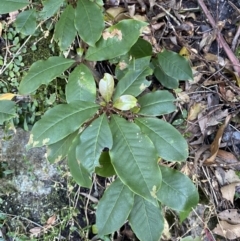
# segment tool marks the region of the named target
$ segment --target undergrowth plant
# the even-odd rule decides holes
[[[92,184],[92,177],[94,173],[104,177],[114,176],[113,181],[107,189],[99,202],[96,213],[96,227],[99,238],[118,230],[128,220],[134,232],[140,240],[156,241],[160,239],[164,226],[164,216],[162,207],[167,206],[177,212],[182,220],[186,217],[198,201],[198,193],[194,185],[189,178],[180,172],[163,164],[163,160],[170,162],[184,162],[188,156],[188,147],[187,143],[180,133],[170,124],[165,121],[161,116],[175,111],[174,97],[168,90],[152,90],[148,88],[152,82],[146,78],[154,74],[158,81],[164,86],[170,89],[178,88],[178,80],[192,80],[192,72],[188,61],[178,54],[167,50],[163,50],[154,56],[150,43],[141,38],[141,34],[148,24],[131,18],[116,22],[104,12],[103,2],[99,1],[81,0],[76,1],[52,0],[43,2],[43,7],[37,9],[26,0],[1,0],[0,5],[0,13],[5,13],[26,7],[18,16],[15,24],[19,32],[28,35],[33,34],[38,23],[47,19],[54,15],[59,17],[54,29],[54,39],[63,53],[68,52],[75,38],[80,36],[79,46],[75,50],[78,55],[77,60],[71,59],[61,56],[55,56],[33,63],[27,74],[20,83],[19,90],[20,95],[29,95],[33,93],[42,85],[47,85],[54,79],[62,75],[66,70],[70,72],[65,89],[66,103],[58,105],[47,111],[39,121],[32,127],[28,148],[47,146],[47,158],[51,163],[61,160],[66,157],[72,175],[78,184],[84,187],[90,188]],[[102,61],[107,60],[117,64],[114,76],[108,73],[98,80],[90,67],[90,61]],[[12,101],[4,100],[1,105],[6,107]],[[108,27],[104,27],[106,18]],[[1,112],[1,123],[4,119]]]

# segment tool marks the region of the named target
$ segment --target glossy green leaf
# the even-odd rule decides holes
[[[87,169],[89,173],[93,172],[96,166],[99,166],[99,159],[102,152],[104,148],[111,148],[113,143],[111,131],[109,127],[108,121],[106,116],[107,115],[103,114],[92,122],[83,132],[80,136],[80,145],[78,145],[76,152],[77,159],[81,161],[82,165]]]
[[[175,100],[174,96],[169,92],[164,90],[160,91],[157,91],[148,93],[144,95],[138,99],[138,103],[140,106],[140,110],[138,113],[142,115],[153,116],[157,116],[170,113],[176,110],[176,108],[174,104],[173,103]]]
[[[75,26],[80,36],[84,42],[91,46],[95,46],[95,43],[100,39],[102,31],[103,31],[104,27],[104,20],[102,12],[102,8],[97,5],[94,1],[84,0],[78,0],[77,5],[77,7],[75,13]]]
[[[74,140],[70,148],[67,156],[68,164],[70,171],[71,174],[73,178],[76,182],[79,185],[83,187],[90,188],[92,183],[90,174],[87,171],[82,165],[79,160],[76,159],[76,149],[79,144],[79,136],[77,136]]]
[[[154,72],[154,74],[158,81],[165,87],[170,89],[174,89],[178,88],[179,83],[178,79],[173,78],[164,73],[160,65],[159,65],[157,60],[153,60],[152,62],[155,67]]]
[[[72,144],[73,140],[76,136],[77,135],[77,131],[69,135],[63,139],[55,143],[48,146],[47,147],[47,158],[50,163],[58,162],[59,161],[66,157],[70,148],[70,147]]]
[[[103,79],[102,78],[99,82],[99,91],[102,96],[105,100],[107,102],[109,102],[111,100],[114,89],[114,81],[113,76],[107,73],[105,73]]]
[[[193,80],[193,76],[191,68],[189,63],[186,58],[185,58],[177,53],[171,51],[165,50],[158,54],[158,62],[161,67],[161,68],[165,74],[175,79],[180,80]]]
[[[87,60],[98,61],[111,59],[121,55],[126,54],[137,40],[141,32],[141,28],[147,25],[147,23],[142,22],[135,20],[123,20],[118,23],[105,30],[101,39],[97,42],[95,47],[90,47],[87,52],[86,57]]]
[[[164,227],[164,219],[162,213],[161,208],[153,205],[149,202],[141,197],[137,195],[135,195],[134,200],[134,204],[129,216],[129,221],[132,228],[139,240],[146,241],[159,241]]]
[[[78,129],[82,124],[95,114],[99,106],[95,104],[90,102],[80,101],[75,101],[68,104],[64,104],[58,105],[47,111],[42,118],[42,119],[37,122],[34,126],[31,132],[30,139],[28,144],[28,148],[34,147],[38,147],[55,143],[61,140]]]
[[[151,56],[152,54],[152,45],[147,41],[141,38],[139,38],[136,43],[132,46],[129,52],[131,56],[133,56],[135,58],[140,58],[148,56]]]
[[[137,100],[134,96],[128,95],[123,95],[121,96],[117,99],[114,101],[113,107],[118,108],[116,109],[122,110],[124,111],[129,110],[137,106]]]
[[[50,57],[49,59],[45,61],[41,60],[34,63],[30,68],[27,74],[23,79],[20,84],[19,88],[19,92],[24,95],[30,94],[30,93],[34,92],[37,88],[43,84],[47,84],[51,82],[54,78],[61,74],[74,63],[74,60],[68,59],[66,59],[62,57]]]
[[[99,202],[98,207],[96,213],[96,223],[98,230],[98,235],[102,235],[109,234],[119,229],[123,225],[127,218],[132,208],[134,201],[134,195],[132,191],[128,187],[122,183],[120,179],[116,179],[107,189]]]
[[[43,2],[43,8],[41,12],[40,11],[40,16],[43,20],[47,20],[45,19],[52,17],[60,8],[64,1],[65,0],[46,0],[44,1]]]
[[[100,158],[99,157],[99,162],[100,166],[95,168],[95,173],[100,176],[104,177],[108,177],[112,176],[116,174],[112,164],[111,161],[109,154],[109,152],[105,151],[103,153],[102,151]]]
[[[169,207],[172,209],[179,211],[190,210],[198,204],[199,199],[198,192],[195,186],[192,182],[187,176],[176,170],[174,170],[168,167],[162,166],[160,168],[162,172],[162,184],[161,188],[157,191],[157,196],[160,201],[160,202]]]
[[[131,190],[155,204],[155,200],[152,193],[154,189],[159,190],[161,183],[161,173],[157,163],[157,157],[155,149],[153,145],[149,139],[144,135],[142,133],[140,129],[135,123],[129,122],[122,118],[116,115],[111,116],[110,126],[113,136],[113,148],[109,151],[113,166],[117,174],[125,185],[129,186]]]
[[[95,103],[96,99],[96,85],[92,73],[89,68],[85,65],[84,64],[80,64],[80,65],[76,67],[69,77],[69,80],[66,86],[66,98],[68,103],[77,100],[87,101]]]
[[[118,98],[123,95],[132,95],[136,97],[137,96],[143,92],[151,83],[151,82],[146,80],[146,76],[148,76],[152,74],[152,70],[149,66],[150,57],[145,57],[143,58],[137,59],[132,61],[126,69],[121,74],[119,73],[122,77],[119,81],[114,94],[114,101]]]
[[[16,19],[15,24],[17,31],[25,35],[31,35],[35,32],[37,24],[36,21],[36,11],[33,9],[29,10],[27,10],[20,13],[19,14]]]
[[[1,0],[0,3],[0,14],[2,14],[9,13],[22,8],[26,7],[30,2],[27,0]]]
[[[0,124],[2,125],[4,121],[8,120],[16,116],[15,103],[15,102],[8,100],[0,100]]]
[[[74,24],[75,16],[75,12],[74,8],[70,5],[68,5],[64,10],[60,17],[59,21],[56,24],[54,31],[54,40],[59,43],[58,44],[60,48],[61,52],[62,51],[66,50],[70,46],[74,39],[76,34],[76,30]]]
[[[149,118],[145,117],[147,118],[137,118],[136,117],[135,122],[148,137],[150,138],[158,152],[159,156],[165,160],[170,161],[185,161],[188,156],[188,145],[186,141],[180,133],[170,124],[162,120],[155,118]]]

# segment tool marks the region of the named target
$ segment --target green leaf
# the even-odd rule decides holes
[[[122,118],[116,115],[111,116],[110,126],[113,136],[113,146],[109,153],[115,170],[117,174],[124,184],[128,186],[132,191],[149,200],[155,204],[154,196],[152,193],[154,189],[159,190],[161,183],[161,173],[157,163],[157,157],[155,149],[153,145],[149,139],[144,135],[142,133],[139,127],[133,123],[129,122]]]
[[[175,99],[173,95],[170,92],[162,90],[163,91],[157,91],[149,93],[148,93],[144,95],[138,99],[138,103],[140,106],[140,110],[138,113],[143,115],[152,116],[159,116],[161,115],[170,113],[176,110],[176,108],[174,104],[173,103]]]
[[[160,240],[161,235],[164,227],[164,219],[160,207],[156,207],[146,200],[145,200],[141,197],[135,194],[133,207],[132,209],[128,219],[133,230],[139,240],[146,241],[155,241]]]
[[[99,162],[100,166],[95,168],[95,173],[100,176],[104,177],[108,177],[112,176],[116,174],[112,164],[111,161],[109,154],[109,152],[105,151],[103,153],[102,151],[100,158],[99,157]]]
[[[123,225],[127,218],[132,208],[134,201],[134,195],[132,191],[119,180],[121,179],[116,179],[107,189],[99,202],[98,207],[96,213],[96,223],[98,230],[98,235],[102,235],[109,234],[119,229]]]
[[[89,173],[87,171],[82,165],[76,158],[76,149],[79,144],[79,136],[77,136],[74,140],[69,150],[67,158],[68,162],[68,167],[69,165],[70,172],[73,178],[76,182],[78,184],[83,187],[90,188],[92,184],[91,177]]]
[[[141,32],[141,28],[147,25],[147,23],[142,22],[135,20],[123,20],[118,23],[105,30],[100,40],[96,43],[96,47],[90,47],[87,52],[86,57],[87,60],[98,61],[111,59],[121,55],[126,54],[137,40]]]
[[[195,186],[189,178],[185,175],[180,172],[164,166],[160,166],[160,168],[162,172],[162,184],[161,188],[157,191],[157,196],[160,201],[160,202],[174,210],[181,211],[190,210],[197,205],[199,200],[198,193]]]
[[[117,109],[125,111],[135,107],[137,106],[137,100],[134,96],[128,95],[123,95],[118,98],[118,99],[114,101],[113,107],[117,108]]]
[[[111,99],[114,89],[114,81],[113,76],[107,73],[105,73],[103,79],[100,80],[99,85],[99,91],[102,96],[105,100],[107,102],[109,102]]]
[[[162,120],[155,118],[149,118],[145,117],[143,118],[137,118],[136,117],[135,122],[148,137],[150,138],[154,145],[160,157],[168,161],[175,161],[179,162],[181,161],[185,161],[188,156],[188,145],[186,141],[178,131],[170,124]]]
[[[43,20],[47,20],[46,19],[51,17],[58,11],[62,4],[63,4],[64,0],[46,0],[43,2],[43,6],[44,6],[41,12],[40,11],[40,16]]]
[[[139,38],[136,43],[132,46],[129,52],[131,56],[133,56],[135,58],[140,58],[148,56],[151,56],[152,54],[152,45],[147,41],[141,38]]]
[[[154,70],[154,74],[158,81],[165,87],[170,89],[174,89],[178,88],[179,83],[178,79],[172,78],[172,77],[165,74],[162,69],[159,65],[157,60],[153,60],[152,62],[155,68]]]
[[[68,103],[77,100],[87,101],[95,103],[96,99],[96,85],[91,71],[88,67],[83,64],[80,64],[80,65],[76,67],[69,77],[69,80],[66,86],[66,98]]]
[[[36,11],[33,9],[25,11],[24,11],[20,13],[17,17],[15,22],[16,30],[21,33],[25,35],[31,35],[35,32],[37,24],[36,21]]]
[[[78,145],[76,152],[77,159],[79,159],[84,167],[88,170],[89,174],[93,172],[96,166],[99,166],[99,159],[102,152],[104,148],[111,148],[113,143],[111,131],[109,127],[108,121],[106,116],[107,115],[103,114],[92,122],[83,132],[80,136],[80,145]]]
[[[30,94],[30,93],[34,92],[37,88],[43,84],[47,84],[51,82],[54,78],[61,74],[74,63],[74,61],[70,59],[66,59],[62,57],[50,57],[48,60],[44,61],[41,60],[34,63],[30,68],[27,74],[23,79],[20,84],[19,88],[19,92],[24,95]]]
[[[4,121],[8,120],[16,116],[15,103],[15,102],[8,100],[1,100],[0,103],[0,124],[2,125]]]
[[[91,46],[95,46],[95,43],[100,39],[102,31],[103,31],[104,27],[104,20],[102,12],[102,8],[101,8],[94,2],[87,0],[78,0],[77,5],[77,7],[75,13],[75,27],[83,41],[87,43],[87,44]]]
[[[67,155],[73,140],[76,136],[77,135],[77,131],[69,135],[63,139],[55,143],[48,146],[47,147],[47,158],[50,163],[58,162],[59,161],[66,157]]]
[[[175,79],[182,80],[193,80],[193,76],[191,68],[187,59],[180,55],[174,52],[166,50],[164,50],[158,54],[158,62],[165,74]]]
[[[29,1],[27,0],[1,0],[0,3],[0,14],[2,14],[9,13],[22,8],[26,7],[29,3]]]
[[[78,129],[82,124],[95,114],[99,106],[95,104],[90,102],[80,101],[75,101],[68,104],[64,104],[58,105],[47,111],[42,118],[42,119],[37,122],[34,126],[31,132],[30,139],[28,144],[28,148],[35,147],[39,147],[45,145],[49,145],[57,142],[61,140]]]
[[[197,236],[199,237],[194,238],[190,236],[186,236],[188,237],[183,238],[182,237],[180,241],[201,241],[201,237]]]
[[[75,11],[73,7],[70,5],[68,5],[65,9],[61,15],[59,20],[56,24],[54,31],[54,40],[59,43],[58,44],[60,48],[61,51],[63,51],[67,49],[70,46],[74,39],[76,34],[76,30],[74,26],[75,15]]]
[[[190,209],[186,210],[180,211],[177,212],[179,216],[180,222],[182,223],[189,215],[192,211],[191,207]]]
[[[136,97],[137,96],[145,90],[151,83],[151,82],[146,80],[146,76],[148,76],[152,74],[152,70],[149,66],[150,57],[146,57],[138,59],[132,61],[129,65],[127,69],[126,68],[122,74],[118,74],[123,76],[122,77],[119,81],[114,94],[114,100],[123,95],[132,95]]]

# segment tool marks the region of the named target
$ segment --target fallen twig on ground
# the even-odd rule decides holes
[[[218,42],[223,48],[228,57],[232,64],[234,69],[237,73],[239,76],[240,74],[240,65],[239,61],[226,42],[221,33],[218,32],[217,36],[217,40]],[[210,23],[213,28],[217,28],[215,27],[217,26],[211,14],[207,8],[203,0],[198,0],[198,3],[204,13],[208,19]]]

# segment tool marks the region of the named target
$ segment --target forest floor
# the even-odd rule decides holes
[[[155,1],[131,0],[127,3],[115,1],[115,12],[121,7],[126,9],[121,13],[132,15],[137,13],[149,21],[151,33],[143,37],[152,44],[155,53],[165,48],[181,54],[189,59],[194,73],[194,80],[181,82],[178,89],[173,92],[177,99],[176,103],[178,110],[165,118],[180,131],[188,141],[190,154],[186,163],[182,164],[180,170],[191,178],[199,190],[200,198],[200,203],[185,222],[180,223],[177,216],[167,209],[169,228],[162,240],[178,240],[186,234],[201,238],[206,241],[223,240],[240,240],[240,179],[240,76],[240,65],[239,61],[240,55],[239,37],[240,33],[240,3],[236,0],[229,1],[207,0],[185,0],[179,1],[171,0]],[[15,100],[20,102],[19,107],[25,113],[25,117],[16,124],[28,130],[30,122],[34,123],[35,119],[31,120],[31,111],[38,111],[31,109],[31,105],[21,100]],[[94,223],[94,205],[98,202],[92,194],[90,199],[81,199],[81,206],[92,207],[84,210],[90,225]],[[49,86],[38,96],[46,108],[54,102],[56,88]],[[7,75],[1,77],[0,87],[2,92],[6,86],[4,82],[8,82],[8,88],[17,90],[19,76],[14,76],[14,72],[8,71],[8,75],[13,75],[10,79]],[[127,224],[111,239],[118,240],[137,240]],[[12,34],[11,44],[23,43],[25,39],[18,36],[10,23],[7,31]],[[101,75],[112,66],[107,63],[100,63],[96,65],[96,69]],[[99,178],[96,183],[102,192],[107,182]],[[1,54],[4,59],[5,51],[5,41],[2,37],[0,43]],[[1,16],[1,21],[8,21],[14,24],[14,16]],[[38,36],[30,41],[40,42],[45,50],[45,43]],[[39,58],[47,58],[51,51],[42,51]],[[25,68],[13,61],[13,65],[19,67],[19,73]],[[29,240],[15,237],[7,240]],[[6,230],[0,230],[0,240],[4,240],[1,236]],[[71,240],[81,240],[77,235]],[[56,219],[52,218],[47,221],[54,223]],[[110,0],[107,8],[112,8]],[[33,240],[52,240],[47,238]],[[51,231],[52,227],[47,229],[46,233]],[[93,232],[87,227],[87,233]],[[88,236],[95,240],[93,234]],[[30,46],[25,50],[30,52]],[[77,222],[72,215],[73,222]],[[35,115],[36,119],[41,116]],[[64,238],[64,231],[61,236]],[[61,88],[56,91],[61,92]],[[74,188],[80,193],[79,189]]]

